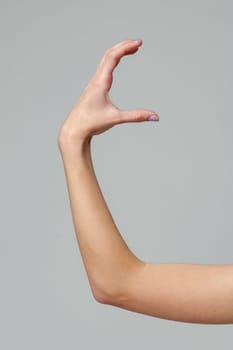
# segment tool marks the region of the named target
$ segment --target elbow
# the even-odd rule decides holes
[[[125,299],[126,289],[113,287],[113,285],[112,281],[109,281],[108,286],[108,287],[96,288],[96,287],[92,289],[93,296],[95,300],[96,301],[101,304],[117,305],[119,300],[124,299]],[[117,286],[121,286],[123,284],[119,282]],[[112,286],[111,289],[109,286]]]
[[[115,298],[115,294],[106,292],[107,291],[100,290],[97,290],[93,291],[93,296],[96,302],[100,303],[101,304],[112,304]]]
[[[108,300],[107,302],[107,297],[104,295],[100,294],[96,294],[95,293],[94,298],[97,303],[104,304],[109,304]]]
[[[106,304],[116,306],[121,306],[128,302],[129,298],[129,295],[128,290],[125,286],[125,288],[121,288],[113,290],[107,290],[101,289],[103,290],[98,289],[97,291],[96,288],[93,292],[94,299],[99,303],[102,304]]]
[[[100,285],[93,287],[93,294],[94,298],[98,303],[119,306],[127,304],[130,300],[131,296],[137,285],[140,278],[141,271],[146,267],[144,262],[138,260],[136,265],[135,263],[132,268],[131,266],[130,272],[125,272],[118,278],[106,279],[106,283],[102,283],[100,289]]]
[[[105,283],[105,286],[102,285],[104,284],[94,283],[91,279],[90,284],[90,286],[93,298],[94,298],[94,300],[101,304],[112,304],[117,297],[118,293],[115,290],[115,288],[107,288]],[[108,281],[108,286],[111,285],[110,281]]]

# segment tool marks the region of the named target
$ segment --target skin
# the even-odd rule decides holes
[[[145,122],[151,114],[158,114],[151,110],[121,110],[113,104],[109,97],[109,91],[111,87],[113,78],[113,71],[123,56],[133,54],[137,51],[142,44],[142,40],[135,41],[125,40],[106,50],[99,64],[95,73],[78,101],[68,115],[59,131],[57,140],[64,167],[74,227],[78,244],[93,296],[97,302],[111,305],[132,311],[155,317],[183,322],[217,324],[233,324],[233,264],[214,265],[182,263],[156,263],[143,261],[134,255],[127,245],[117,227],[106,203],[96,177],[93,165],[91,151],[93,136],[104,132],[117,124],[132,122]]]

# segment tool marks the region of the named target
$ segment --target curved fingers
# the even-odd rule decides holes
[[[131,40],[125,40],[121,42],[106,50],[97,68],[96,72],[91,81],[91,84],[97,85],[103,92],[108,92],[111,88],[113,77],[113,72],[123,56],[135,53],[142,44],[142,40],[135,41]]]

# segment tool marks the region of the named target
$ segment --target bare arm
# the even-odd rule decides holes
[[[62,156],[66,177],[71,207],[74,226],[82,257],[88,276],[90,284],[94,297],[100,302],[106,302],[108,298],[115,296],[120,284],[123,286],[125,284],[129,274],[133,273],[139,267],[144,264],[130,252],[125,242],[119,232],[108,209],[95,175],[92,163],[90,149],[91,145],[77,144],[73,151],[68,147],[62,148]]]
[[[162,318],[184,322],[216,324],[233,324],[233,265],[214,265],[179,263],[146,263],[144,269],[140,272],[139,277],[134,277],[130,283],[126,286],[125,299],[117,301],[117,306],[130,310],[141,313]]]
[[[149,115],[155,113],[149,110],[121,111],[111,103],[108,94],[112,81],[112,72],[122,56],[136,52],[140,43],[134,43],[127,39],[106,52],[100,64],[94,77],[85,90],[83,95],[68,117],[59,134],[58,143],[63,160],[74,226],[81,254],[93,294],[97,301],[152,316],[185,322],[204,323],[233,323],[233,265],[170,264],[148,263],[140,260],[129,249],[116,226],[105,201],[96,178],[91,157],[91,137],[100,133],[119,123],[146,121]]]

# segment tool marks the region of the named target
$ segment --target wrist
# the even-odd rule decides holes
[[[76,137],[75,140],[69,135],[61,133],[60,133],[57,140],[59,150],[63,160],[65,164],[77,164],[77,160],[80,165],[84,163],[82,162],[84,161],[86,165],[86,162],[90,163],[91,153],[91,138],[84,138],[86,139]]]
[[[77,132],[75,132],[75,136],[70,129],[61,128],[58,135],[57,140],[58,147],[61,153],[64,153],[76,151],[81,151],[88,147],[90,147],[92,136],[85,136],[77,135]]]

